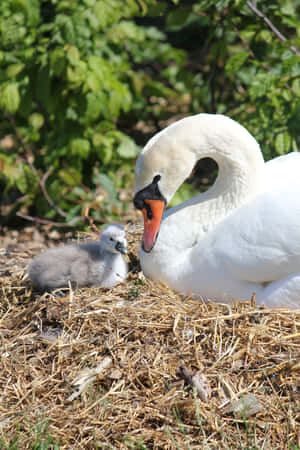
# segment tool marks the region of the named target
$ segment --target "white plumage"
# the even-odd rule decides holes
[[[190,292],[216,301],[231,302],[233,298],[240,300],[249,300],[252,293],[256,293],[257,302],[272,307],[300,308],[300,153],[292,153],[265,163],[257,141],[240,125],[226,116],[218,115],[200,114],[176,122],[152,138],[140,154],[136,166],[135,205],[144,211],[145,225],[143,244],[140,253],[141,266],[146,276],[166,283],[176,290],[186,294]],[[151,214],[158,221],[154,208],[159,195],[168,203],[178,188],[189,175],[196,162],[203,157],[212,157],[217,163],[220,170],[215,184],[208,191],[164,212],[159,234],[152,224]],[[147,217],[152,194],[151,213]]]
[[[126,252],[127,243],[124,228],[117,224],[109,225],[102,231],[100,241],[83,244],[75,244],[57,247],[49,249],[35,257],[28,266],[28,274],[30,279],[34,285],[43,290],[52,290],[57,288],[68,287],[69,281],[73,287],[94,286],[101,286],[109,288],[120,282],[124,281],[127,275],[127,264],[121,254]]]

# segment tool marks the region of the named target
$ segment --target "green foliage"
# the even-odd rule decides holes
[[[124,209],[118,194],[125,187],[132,186],[134,162],[139,150],[137,143],[144,144],[150,135],[166,124],[165,120],[174,115],[208,112],[224,113],[241,122],[257,138],[267,159],[297,149],[299,145],[300,85],[300,43],[299,20],[300,0],[263,1],[233,0],[195,0],[191,2],[144,0],[1,0],[0,5],[0,168],[0,186],[6,197],[15,189],[24,196],[17,207],[27,206],[29,213],[51,219],[70,220],[88,208],[94,219],[102,221],[108,216],[118,218]],[[192,190],[184,186],[177,196],[179,200],[187,197]]]
[[[32,450],[48,450],[52,449],[55,450],[59,450],[59,444],[55,442],[56,440],[49,432],[49,420],[42,416],[37,413],[36,422],[35,424],[29,424],[33,438],[32,446]]]
[[[173,32],[177,31],[177,45],[182,45],[193,59],[189,64],[189,69],[196,75],[188,81],[186,77],[183,86],[191,95],[193,112],[208,112],[225,113],[245,125],[261,144],[266,159],[297,149],[300,141],[298,128],[300,109],[300,45],[299,22],[300,0],[281,0],[280,4],[273,0],[266,2],[262,0],[253,2],[245,0],[221,0],[217,1],[197,0],[188,5],[182,4],[169,13],[167,20],[168,29]],[[271,22],[273,30],[267,25]]]
[[[88,207],[94,219],[104,220],[107,215],[118,216],[124,208],[118,198],[118,190],[132,182],[134,161],[140,149],[134,140],[122,131],[121,123],[125,129],[132,127],[139,118],[149,118],[148,97],[153,94],[166,96],[175,95],[175,90],[167,76],[161,74],[153,79],[144,67],[154,61],[166,67],[171,60],[182,60],[182,52],[171,47],[165,40],[165,35],[153,27],[145,27],[136,23],[134,19],[145,14],[151,6],[155,6],[155,0],[80,0],[76,2],[72,0],[2,0],[0,6],[0,162],[4,170],[0,175],[0,183],[6,195],[15,186],[24,196],[24,201],[32,214],[51,219],[70,219],[83,213],[84,208]],[[43,186],[57,208],[53,208],[42,188],[43,177],[46,173],[46,182]],[[14,144],[8,148],[5,143],[7,136],[14,136]]]

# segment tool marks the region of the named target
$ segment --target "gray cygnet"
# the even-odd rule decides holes
[[[101,286],[109,288],[120,282],[124,281],[127,275],[128,269],[127,263],[121,255],[127,253],[127,242],[124,228],[117,224],[113,224],[106,227],[102,232],[99,242],[93,242],[82,244],[75,244],[53,248],[49,249],[35,257],[30,263],[28,267],[28,274],[30,279],[35,286],[42,290],[51,290],[64,287],[68,287],[70,282],[73,287],[95,286]]]

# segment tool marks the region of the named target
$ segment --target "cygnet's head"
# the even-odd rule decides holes
[[[101,234],[100,243],[102,248],[107,251],[111,253],[117,253],[119,252],[125,254],[127,253],[127,242],[124,228],[118,224],[112,224],[104,228]]]

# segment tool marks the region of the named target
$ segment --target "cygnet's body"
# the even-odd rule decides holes
[[[100,241],[96,243],[92,242],[84,244],[76,244],[52,248],[36,256],[31,262],[28,267],[28,273],[30,279],[34,285],[43,290],[51,290],[64,287],[68,287],[70,282],[73,287],[95,286],[101,286],[109,288],[120,282],[124,281],[127,275],[128,270],[127,263],[120,253],[127,253],[127,244],[124,228],[117,224],[113,224],[108,226],[102,231]]]

